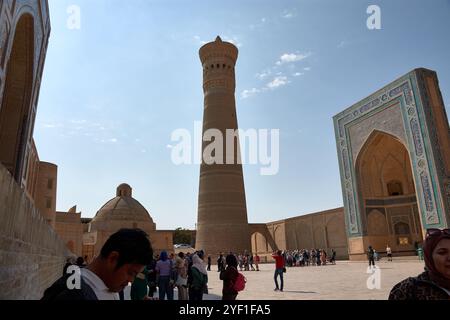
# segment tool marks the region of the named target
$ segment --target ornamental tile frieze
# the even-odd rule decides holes
[[[348,231],[351,236],[357,236],[362,234],[362,227],[360,223],[359,201],[357,193],[356,175],[354,166],[352,162],[350,137],[347,131],[348,127],[357,120],[366,118],[388,106],[389,103],[394,101],[399,102],[403,119],[411,157],[417,190],[416,190],[424,221],[428,225],[437,225],[442,222],[438,212],[436,195],[433,189],[434,185],[432,179],[434,172],[430,172],[430,168],[433,168],[433,159],[429,152],[430,147],[426,147],[428,141],[424,141],[424,132],[428,132],[426,122],[423,116],[423,108],[420,93],[417,87],[416,71],[413,71],[384,89],[379,91],[370,97],[344,111],[334,117],[337,136],[337,142],[341,173],[345,207],[345,211],[348,224]]]

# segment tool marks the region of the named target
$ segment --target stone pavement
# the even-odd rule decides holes
[[[395,284],[410,276],[416,276],[424,271],[424,263],[411,256],[410,258],[397,259],[392,262],[382,260],[377,263],[380,274],[380,288],[368,289],[367,281],[371,276],[367,271],[368,264],[363,262],[338,261],[336,265],[329,265],[318,267],[300,267],[288,268],[285,274],[285,285],[284,292],[273,292],[275,286],[273,280],[274,264],[268,264],[260,265],[260,272],[253,271],[242,272],[247,279],[246,289],[238,295],[238,300],[387,300],[390,291]],[[204,296],[204,300],[221,300],[222,282],[219,277],[216,266],[212,266],[212,271],[208,273],[209,281],[209,294]],[[376,281],[368,281],[373,287],[377,285]],[[177,290],[175,290],[175,298],[177,295]]]
[[[273,281],[274,265],[268,264],[260,266],[260,272],[243,272],[248,281],[245,291],[239,294],[238,300],[386,300],[393,286],[405,278],[423,273],[424,263],[415,259],[411,260],[395,260],[394,262],[380,261],[377,264],[380,274],[380,289],[368,289],[367,281],[371,275],[367,273],[368,264],[364,262],[337,261],[337,265],[329,265],[318,267],[300,267],[288,268],[285,274],[285,285],[284,292],[273,292],[275,286]],[[221,296],[222,283],[218,278],[218,271],[209,273],[209,290],[212,294]],[[375,287],[375,281],[368,283]],[[213,300],[216,296],[208,296]]]

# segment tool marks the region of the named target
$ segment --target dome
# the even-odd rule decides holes
[[[116,229],[119,227],[127,228],[138,227],[144,229],[150,228],[153,230],[157,229],[149,213],[137,200],[132,197],[132,188],[127,184],[122,184],[117,187],[116,196],[100,208],[91,223],[91,230],[103,230]]]
[[[229,42],[223,41],[220,36],[217,36],[216,41],[212,42],[206,44],[201,47],[199,53],[202,64],[204,64],[211,59],[215,61],[219,58],[223,58],[230,59],[235,64],[237,60],[239,52],[238,48],[233,44]]]

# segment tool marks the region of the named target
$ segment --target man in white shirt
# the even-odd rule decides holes
[[[110,290],[103,281],[103,280],[90,270],[84,267],[81,271],[81,275],[84,281],[94,292],[98,300],[119,300],[119,294]]]
[[[119,300],[119,294],[129,283],[133,281],[138,273],[142,272],[145,266],[150,264],[153,258],[153,251],[148,236],[144,231],[137,229],[123,229],[112,235],[108,240],[103,247],[99,256],[86,268],[81,269],[80,288],[72,288],[70,282],[77,273],[72,273],[65,275],[49,288],[45,292],[42,300]]]

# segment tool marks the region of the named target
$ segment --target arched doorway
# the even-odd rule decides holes
[[[384,252],[388,244],[393,250],[399,253],[409,254],[414,253],[415,248],[414,244],[422,242],[422,228],[417,203],[416,192],[409,154],[407,149],[400,140],[389,134],[379,131],[374,131],[366,142],[357,158],[356,167],[357,181],[359,192],[361,211],[361,220],[364,234],[367,236],[365,245],[372,245],[377,251]]]
[[[258,232],[256,232],[251,235],[252,252],[260,254],[269,252],[269,245],[265,236]]]
[[[31,103],[33,76],[34,44],[34,21],[32,16],[28,14],[24,14],[18,21],[16,27],[10,57],[6,67],[6,77],[5,85],[0,112],[0,161],[10,172],[18,183],[21,184],[21,178],[26,167],[26,161],[25,157],[31,121]]]

